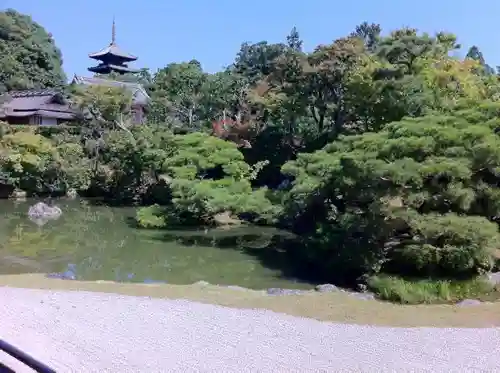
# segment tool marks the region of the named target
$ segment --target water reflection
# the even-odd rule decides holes
[[[304,284],[292,279],[284,278],[279,270],[264,267],[254,255],[250,255],[246,249],[265,250],[275,232],[258,228],[239,228],[235,230],[185,231],[162,231],[133,229],[128,222],[135,213],[135,208],[113,208],[92,205],[84,201],[61,200],[56,203],[64,213],[59,218],[40,224],[29,219],[27,212],[33,202],[17,203],[10,201],[0,201],[0,274],[29,273],[48,273],[49,277],[71,280],[101,280],[127,282],[188,284],[200,281],[225,285],[236,285],[252,288],[282,287],[309,288],[311,284]],[[214,240],[227,244],[216,247],[211,244]],[[240,249],[233,247],[237,236]]]

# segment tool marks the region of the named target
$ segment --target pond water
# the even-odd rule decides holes
[[[60,218],[41,225],[28,219],[27,211],[36,201],[18,202],[0,199],[0,274],[45,273],[70,279],[93,281],[99,280],[133,282],[163,282],[175,284],[189,284],[199,281],[206,281],[212,284],[235,285],[256,289],[275,287],[286,288],[311,288],[311,284],[302,283],[297,280],[285,277],[278,266],[265,266],[255,253],[259,250],[272,250],[265,246],[273,235],[283,233],[263,228],[246,227],[228,231],[218,229],[206,231],[175,231],[135,229],[130,223],[136,211],[134,207],[118,208],[98,205],[82,200],[59,200],[54,203],[64,212]],[[210,240],[236,234],[241,238],[238,246],[221,248],[211,244]]]

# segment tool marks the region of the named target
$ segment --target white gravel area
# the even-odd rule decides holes
[[[0,338],[18,347],[62,373],[77,372],[178,372],[251,373],[362,372],[500,372],[500,329],[391,328],[335,324],[280,314],[265,310],[235,309],[181,300],[170,300],[87,292],[54,291],[0,287]],[[22,366],[4,354],[0,354],[0,361],[23,372]]]

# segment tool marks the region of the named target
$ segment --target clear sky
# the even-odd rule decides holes
[[[126,51],[139,57],[134,67],[149,67],[153,72],[171,62],[187,61],[194,58],[199,60],[206,71],[214,72],[231,63],[242,41],[257,42],[263,40],[274,42],[283,41],[293,26],[297,27],[304,41],[305,49],[310,50],[320,43],[327,43],[352,31],[356,25],[364,21],[380,23],[385,32],[403,26],[410,26],[426,32],[447,31],[457,34],[464,48],[475,44],[479,46],[489,64],[493,66],[500,65],[500,40],[495,25],[500,15],[500,0],[421,0],[417,1],[401,0],[360,0],[356,1],[316,0],[254,0],[249,2],[224,0],[73,0],[0,0],[0,9],[12,8],[29,15],[53,34],[54,38],[64,57],[64,68],[70,78],[75,74],[89,74],[86,70],[93,62],[86,55],[104,48],[110,42],[112,18],[116,19],[118,45]]]

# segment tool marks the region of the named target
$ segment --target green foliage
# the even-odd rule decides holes
[[[153,193],[162,193],[155,200],[162,202],[169,201],[169,193],[159,186],[161,179],[163,162],[174,152],[173,136],[170,132],[159,128],[147,126],[136,126],[131,128],[130,133],[120,130],[107,131],[97,141],[91,139],[90,150],[98,144],[99,152],[96,156],[96,174],[92,184],[93,195],[104,195],[116,201],[125,202],[139,202]],[[155,186],[159,187],[153,190]]]
[[[82,157],[84,156],[82,148],[76,144],[61,144],[57,146],[47,139],[29,131],[20,131],[2,136],[0,143],[0,172],[3,185],[9,185],[34,193],[47,193],[64,192],[71,188],[78,189],[86,189],[90,181],[90,171]]]
[[[150,206],[138,209],[136,216],[136,221],[138,225],[143,228],[162,228],[166,226],[166,223],[164,215],[164,208],[161,208],[159,205],[155,204]]]
[[[246,215],[260,221],[271,221],[277,210],[266,197],[266,189],[253,190],[251,180],[262,164],[250,166],[245,162],[243,154],[239,151],[234,143],[225,141],[199,132],[187,135],[177,135],[174,140],[176,151],[173,156],[165,160],[163,167],[164,172],[172,178],[170,186],[173,198],[172,202],[175,210],[188,215],[193,219],[207,222],[211,222],[216,214],[226,212],[237,215]]]
[[[93,126],[106,127],[114,128],[117,122],[121,122],[125,118],[130,117],[131,113],[132,97],[131,93],[124,88],[111,86],[97,85],[91,85],[89,86],[77,86],[73,87],[72,98],[76,105],[84,114],[84,119],[90,121]]]
[[[465,280],[439,280],[417,279],[407,280],[403,278],[387,276],[373,276],[368,281],[368,286],[380,299],[405,304],[436,303],[446,303],[455,302],[466,299],[486,299],[497,291],[487,280],[481,277]]]
[[[381,132],[345,137],[312,154],[300,154],[297,160],[284,166],[282,171],[296,177],[288,198],[288,219],[296,214],[307,215],[308,209],[314,208],[320,218],[309,228],[313,239],[317,234],[330,235],[330,239],[322,238],[333,256],[337,257],[337,265],[343,265],[343,261],[356,262],[355,255],[367,272],[400,271],[432,275],[447,273],[455,274],[482,273],[492,269],[494,251],[497,247],[498,229],[494,222],[498,213],[495,189],[500,162],[498,150],[500,141],[495,131],[499,123],[496,114],[500,107],[496,103],[458,112],[454,115],[432,115],[390,123]],[[345,253],[350,246],[351,253]],[[359,250],[351,250],[362,245]]]
[[[107,75],[114,80],[141,82],[151,96],[146,125],[130,126],[131,95],[122,89],[102,86],[74,87],[72,100],[86,114],[78,131],[36,131],[0,127],[0,167],[2,183],[36,193],[76,188],[87,194],[120,203],[151,205],[138,210],[137,223],[144,227],[221,224],[222,219],[288,227],[299,237],[280,248],[329,281],[355,282],[376,275],[370,283],[383,298],[407,302],[450,300],[469,292],[442,278],[474,278],[491,270],[498,255],[498,224],[500,213],[500,135],[500,81],[476,46],[471,48],[464,59],[454,56],[459,47],[456,36],[442,31],[432,35],[408,27],[383,34],[380,25],[363,22],[350,34],[306,53],[297,28],[293,28],[284,42],[272,44],[265,41],[242,45],[232,65],[214,74],[204,71],[198,61],[171,63],[152,74],[146,69],[137,74]],[[46,32],[28,17],[11,11],[0,13],[0,91],[28,87],[52,87],[63,83],[60,53]],[[414,284],[384,275],[432,279]]]
[[[158,123],[163,123],[167,122],[169,117],[174,118],[177,123],[184,123],[190,129],[200,128],[200,120],[202,119],[203,109],[201,103],[204,93],[204,88],[207,75],[202,69],[198,61],[193,60],[187,63],[173,63],[160,70],[155,74],[154,78],[151,107],[152,111],[150,115]]]
[[[36,23],[28,16],[11,9],[0,13],[0,94],[6,91],[19,89],[34,88],[63,87],[67,78],[62,69],[62,55],[51,36],[43,27]]]

